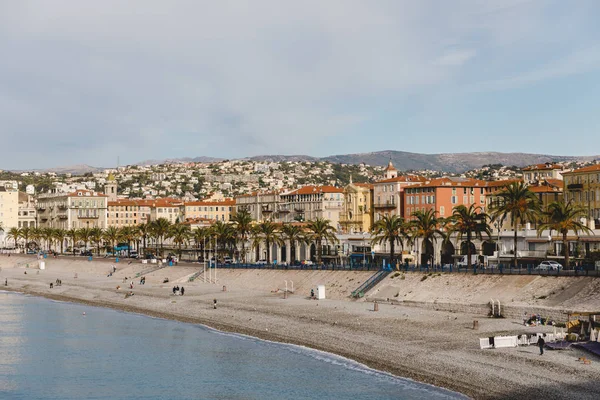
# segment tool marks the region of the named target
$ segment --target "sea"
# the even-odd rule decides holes
[[[155,318],[103,308],[52,300],[9,292],[0,292],[0,399],[61,399],[287,399],[465,399],[461,394],[377,371],[345,358],[299,346],[270,342],[247,336],[222,332],[200,325]]]

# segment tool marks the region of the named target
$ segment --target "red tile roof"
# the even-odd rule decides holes
[[[562,170],[563,168],[561,165],[549,163],[546,163],[542,164],[537,164],[525,167],[521,170],[525,171],[546,170],[555,170],[557,169]]]
[[[184,206],[234,206],[235,204],[235,200],[233,199],[225,199],[221,201],[201,201],[185,202]]]
[[[576,169],[572,171],[563,173],[563,175],[579,173],[594,172],[600,172],[600,164],[597,164],[593,165]]]

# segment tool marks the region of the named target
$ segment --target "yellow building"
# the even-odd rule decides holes
[[[184,207],[185,219],[192,219],[201,218],[211,220],[229,222],[234,213],[236,203],[234,199],[225,199],[221,201],[203,201],[185,202]]]
[[[344,197],[343,209],[340,213],[340,225],[343,233],[369,232],[372,226],[373,220],[373,185],[364,183],[351,183],[344,188]]]
[[[150,200],[141,200],[119,199],[114,201],[108,201],[108,208],[107,223],[109,227],[113,226],[119,228],[126,226],[133,226],[148,222],[150,215]]]
[[[19,194],[16,183],[6,182],[0,185],[0,225],[6,232],[11,228],[17,228],[18,222]]]
[[[571,201],[587,210],[588,220],[588,226],[594,230],[594,225],[600,225],[600,164],[590,166],[563,173],[565,201]]]

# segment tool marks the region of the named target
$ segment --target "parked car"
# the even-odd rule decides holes
[[[306,265],[313,265],[314,263],[310,260],[305,260],[301,262],[303,263],[301,264]]]
[[[559,263],[555,261],[543,261],[534,269],[539,270],[548,271],[559,271],[563,269],[563,266]]]
[[[223,263],[226,265],[231,265],[232,263],[233,262],[231,257],[226,257],[223,259]]]
[[[267,263],[267,261],[263,259],[261,260],[256,261],[255,265],[266,265]]]
[[[137,259],[139,256],[137,251],[131,251],[129,255],[130,259],[131,258]]]
[[[88,250],[86,251],[81,251],[80,254],[81,256],[85,256],[89,257],[93,255],[92,252],[93,251]]]

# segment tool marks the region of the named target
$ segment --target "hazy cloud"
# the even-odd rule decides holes
[[[594,18],[600,10],[596,2],[578,2],[578,8],[561,2],[513,1],[363,1],[341,0],[293,2],[276,0],[222,1],[26,1],[0,1],[0,133],[3,146],[12,150],[3,156],[0,168],[23,168],[80,163],[109,166],[120,156],[124,163],[145,159],[202,155],[232,157],[271,153],[308,153],[315,155],[364,150],[362,146],[352,146],[354,135],[370,136],[390,116],[402,111],[391,106],[384,112],[380,104],[401,104],[416,97],[427,110],[428,100],[447,90],[510,88],[571,73],[598,69],[598,48],[587,45],[598,41]],[[398,146],[400,141],[392,136],[374,147],[381,149]],[[343,138],[340,148],[324,147],[328,139]],[[575,40],[582,50],[572,50]]]

